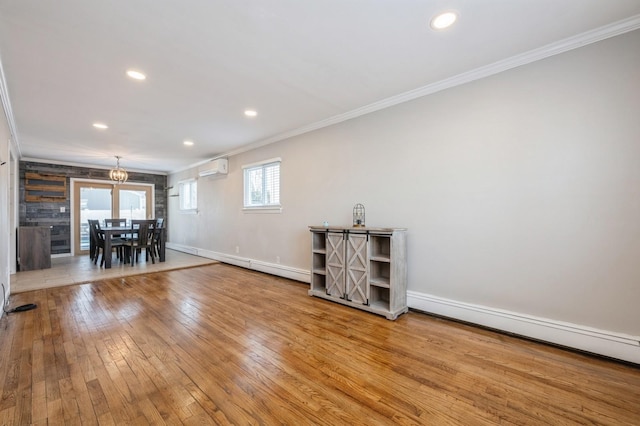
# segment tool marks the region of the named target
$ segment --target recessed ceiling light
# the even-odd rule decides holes
[[[126,73],[130,78],[138,80],[144,80],[146,79],[146,75],[138,71],[134,70],[128,70]]]
[[[248,109],[244,111],[244,114],[249,117],[253,117],[257,116],[257,111]]]
[[[449,27],[456,22],[458,16],[456,12],[452,11],[448,11],[439,14],[432,18],[430,25],[432,29],[437,30],[441,30]]]
[[[193,146],[194,144],[194,142],[190,140],[184,140],[183,143],[185,146]]]
[[[93,123],[93,127],[100,129],[107,129],[108,127],[108,126],[102,123]]]

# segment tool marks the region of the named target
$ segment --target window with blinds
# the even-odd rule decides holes
[[[188,212],[190,213],[197,212],[197,181],[193,179],[183,181],[179,182],[179,196],[180,212]]]
[[[280,207],[280,160],[278,159],[262,163],[250,165],[244,167],[244,208],[276,207]]]

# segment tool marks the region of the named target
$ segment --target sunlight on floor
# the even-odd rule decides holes
[[[93,264],[87,255],[52,258],[52,267],[48,269],[21,272],[11,275],[11,294],[47,288],[83,283],[100,280],[168,270],[179,269],[216,263],[214,260],[167,249],[165,262],[147,262],[143,259],[133,266],[118,261],[114,253],[112,268],[108,269]]]

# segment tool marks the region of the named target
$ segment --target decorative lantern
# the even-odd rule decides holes
[[[353,209],[353,227],[365,227],[365,209],[364,205],[360,204],[356,204]]]

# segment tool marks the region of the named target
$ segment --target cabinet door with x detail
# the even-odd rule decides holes
[[[346,299],[356,303],[368,304],[369,300],[368,271],[369,258],[368,257],[368,236],[364,234],[356,234],[352,233],[347,235],[346,246]]]
[[[345,261],[344,257],[345,251],[344,241],[344,233],[327,232],[326,249],[326,294],[343,299],[345,298]]]

